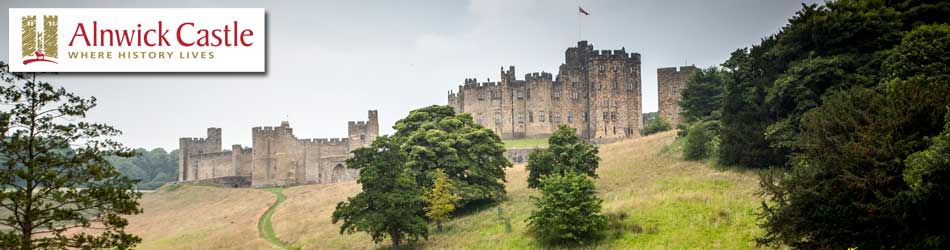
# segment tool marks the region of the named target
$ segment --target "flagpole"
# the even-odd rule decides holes
[[[582,36],[581,35],[581,14],[579,10],[578,11],[576,14],[577,15],[578,33],[578,41],[581,41]],[[578,7],[580,10],[580,1],[578,1]]]

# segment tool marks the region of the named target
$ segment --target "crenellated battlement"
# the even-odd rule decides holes
[[[540,81],[552,81],[553,77],[554,76],[550,73],[546,72],[541,71],[543,72],[535,72],[527,74],[525,74],[525,81],[527,82]]]
[[[591,54],[593,60],[634,60],[639,62],[640,56],[638,53],[628,53],[623,49],[619,50],[601,50],[593,51],[592,56]]]
[[[349,138],[312,138],[310,139],[299,139],[298,142],[302,144],[317,145],[323,145],[340,146],[349,144]]]
[[[180,138],[180,142],[185,142],[198,143],[205,142],[208,140],[205,138]]]
[[[690,74],[694,72],[698,68],[694,65],[689,65],[691,66],[670,67],[657,68],[657,73],[660,74],[667,74],[682,73],[686,73]]]

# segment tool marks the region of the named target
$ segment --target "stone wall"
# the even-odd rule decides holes
[[[506,139],[547,137],[555,131],[558,124],[565,124],[577,129],[581,136],[593,142],[607,142],[638,136],[642,125],[640,58],[639,53],[628,53],[624,50],[596,50],[585,41],[579,41],[576,47],[568,48],[565,53],[565,62],[561,64],[557,78],[546,72],[524,74],[524,80],[516,79],[515,66],[509,66],[508,70],[501,68],[499,81],[478,82],[475,78],[466,79],[456,92],[449,91],[448,102],[456,111],[470,113],[477,123],[490,129]]]
[[[187,181],[179,182],[185,184],[204,185],[225,187],[240,188],[251,187],[251,181],[249,176],[225,176],[223,177],[218,177],[207,179],[203,179]]]
[[[679,102],[681,98],[681,92],[685,85],[688,78],[697,71],[695,66],[681,66],[677,71],[676,67],[661,68],[657,69],[658,85],[658,102],[659,116],[669,121],[674,128],[681,122],[680,109]]]
[[[514,164],[527,163],[529,154],[538,149],[536,148],[524,148],[522,149],[507,149],[505,153],[505,157]]]
[[[217,128],[210,128],[208,138],[194,139],[185,137],[180,140],[183,153],[180,157],[179,169],[187,172],[179,177],[179,182],[189,182],[239,176],[247,178],[253,187],[283,186],[313,183],[330,183],[357,179],[358,171],[345,168],[345,160],[351,157],[351,151],[356,148],[370,145],[379,135],[377,115],[377,111],[372,110],[368,112],[368,121],[348,121],[348,138],[336,138],[298,139],[294,134],[289,122],[284,121],[278,127],[252,127],[252,148],[244,148],[240,145],[232,145],[231,151],[222,151],[220,145],[221,130]]]

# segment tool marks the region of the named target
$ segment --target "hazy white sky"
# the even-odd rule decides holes
[[[643,111],[657,111],[656,68],[692,64],[702,67],[718,65],[735,49],[752,45],[765,36],[777,32],[801,6],[801,1],[769,0],[629,0],[583,1],[579,2],[591,15],[578,18],[577,0],[382,1],[84,1],[4,0],[0,4],[2,8],[83,7],[247,7],[266,8],[268,15],[268,72],[264,74],[192,74],[170,73],[136,74],[60,74],[47,79],[78,94],[97,97],[100,105],[90,113],[89,120],[110,123],[125,133],[119,140],[131,147],[174,149],[178,147],[178,137],[203,137],[207,127],[222,127],[224,148],[234,143],[250,146],[252,126],[278,126],[281,120],[289,120],[299,138],[346,137],[346,121],[366,119],[366,110],[378,108],[382,133],[392,133],[391,125],[413,109],[433,104],[446,104],[446,91],[454,89],[466,78],[498,79],[500,66],[515,65],[520,80],[527,73],[541,71],[556,73],[567,47],[577,44],[579,19],[582,27],[582,39],[590,41],[596,49],[625,49],[642,54]],[[9,62],[8,39],[9,12],[2,11],[0,30],[0,60]]]

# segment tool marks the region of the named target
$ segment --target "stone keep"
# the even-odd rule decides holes
[[[241,177],[249,179],[252,187],[284,186],[297,184],[330,183],[357,179],[358,171],[345,168],[345,160],[349,158],[353,149],[370,145],[379,134],[379,129],[377,111],[372,110],[368,112],[368,121],[348,122],[348,138],[339,138],[297,139],[288,121],[283,122],[277,127],[252,127],[252,148],[244,148],[240,145],[232,145],[230,152],[221,148],[221,128],[209,128],[207,138],[181,138],[179,154],[179,182],[188,182],[218,179],[229,180],[233,177]]]
[[[478,124],[491,129],[505,139],[528,138],[543,138],[552,134],[560,123],[576,128],[581,136],[593,142],[609,142],[631,137],[638,137],[642,124],[641,89],[641,61],[639,53],[628,53],[624,50],[596,50],[586,41],[579,41],[576,47],[569,47],[565,52],[565,61],[560,66],[556,77],[546,72],[527,73],[522,80],[516,79],[515,66],[509,66],[508,70],[501,69],[499,82],[479,82],[473,78],[464,80],[457,93],[449,91],[448,102],[456,112],[470,113]]]
[[[675,67],[661,68],[657,69],[658,87],[658,102],[659,116],[669,121],[674,129],[682,120],[680,113],[680,107],[679,103],[687,80],[690,76],[696,73],[696,66],[682,66],[678,69]]]

